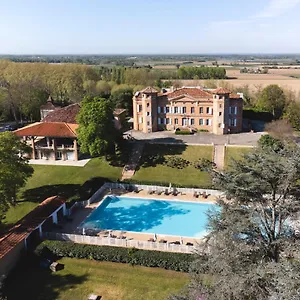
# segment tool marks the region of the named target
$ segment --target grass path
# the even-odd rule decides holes
[[[90,293],[100,294],[104,300],[130,300],[141,299],[145,300],[149,299],[166,299],[169,294],[174,293],[181,289],[188,282],[188,276],[187,274],[155,268],[149,268],[124,264],[105,262],[99,262],[80,259],[63,258],[60,262],[65,265],[65,269],[53,274],[37,267],[19,267],[11,276],[7,285],[8,293],[8,299],[12,300],[17,299],[22,299],[26,294],[26,299],[36,300],[37,299],[50,300],[54,299],[61,300],[85,300]]]

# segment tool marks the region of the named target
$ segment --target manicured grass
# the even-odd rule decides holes
[[[250,147],[234,147],[230,146],[232,147],[226,147],[225,157],[225,161],[224,163],[225,169],[229,167],[232,159],[238,160],[242,159],[243,155],[244,154],[248,153],[254,149]]]
[[[33,299],[81,300],[86,299],[91,292],[101,296],[103,300],[130,300],[141,299],[145,300],[149,299],[166,299],[169,294],[177,292],[188,282],[188,274],[154,268],[149,268],[124,264],[105,262],[101,262],[79,259],[64,258],[58,262],[65,265],[65,269],[52,274],[47,270],[36,267],[20,266],[9,278],[7,285],[8,299],[26,299]]]
[[[139,170],[135,174],[132,179],[136,181],[140,181],[158,183],[171,183],[175,185],[180,185],[206,187],[211,185],[211,180],[209,174],[206,172],[202,172],[190,165],[188,167],[181,169],[171,168],[160,163],[149,166],[141,166]],[[167,158],[171,155],[177,156],[189,161],[194,162],[201,158],[212,160],[212,146],[196,146],[174,145],[164,145],[146,144],[142,160],[143,160],[152,155],[161,155]]]
[[[94,158],[84,167],[54,166],[33,166],[34,170],[34,174],[28,181],[26,185],[19,194],[19,202],[15,207],[11,207],[7,212],[3,223],[9,224],[13,224],[25,215],[41,202],[48,197],[56,195],[60,195],[69,201],[77,199],[86,199],[101,186],[103,182],[111,180],[114,181],[120,178],[122,170],[122,167],[116,167],[111,165],[103,159],[98,158]]]

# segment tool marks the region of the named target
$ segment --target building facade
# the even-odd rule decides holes
[[[133,107],[134,129],[147,133],[162,130],[175,130],[179,129],[202,130],[210,132],[219,135],[231,133],[237,133],[242,131],[243,98],[238,94],[234,94],[230,91],[224,88],[220,88],[213,90],[204,90],[200,88],[182,88],[171,92],[161,93],[151,87],[147,88],[135,94],[133,98]]]

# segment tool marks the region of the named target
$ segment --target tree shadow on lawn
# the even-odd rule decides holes
[[[154,167],[158,165],[160,165],[164,163],[166,159],[166,156],[179,155],[180,155],[186,150],[187,146],[188,145],[182,144],[146,144],[144,150],[141,160],[140,166],[144,168],[150,167]]]
[[[78,285],[84,283],[87,279],[86,275],[79,276],[74,274],[59,275],[60,271],[55,274],[48,269],[42,269],[39,265],[39,260],[27,258],[20,261],[15,269],[10,274],[5,282],[5,286],[4,291],[9,300],[20,299],[28,299],[35,300],[40,299],[47,300],[58,299],[60,295],[60,292],[75,288]]]
[[[29,202],[40,203],[49,197],[58,195],[67,201],[72,203],[76,201],[86,200],[92,196],[105,182],[111,182],[111,180],[107,178],[99,177],[95,177],[88,180],[82,185],[78,184],[66,184],[46,185],[39,187],[31,189],[26,190],[22,193],[21,200],[18,201],[18,203],[25,202]]]

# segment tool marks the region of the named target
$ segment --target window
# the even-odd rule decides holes
[[[203,119],[199,119],[199,125],[203,125],[204,124]]]
[[[158,107],[158,113],[161,113],[161,107]]]
[[[235,105],[234,110],[234,114],[237,114],[237,107]]]
[[[222,104],[219,104],[219,108],[222,108]]]
[[[191,114],[194,114],[195,110],[195,108],[193,107],[191,107]]]
[[[166,118],[163,118],[163,124],[166,125],[167,123],[165,122],[167,122]]]
[[[219,122],[218,127],[221,128],[222,124],[220,123]]]
[[[166,112],[166,107],[161,107],[161,112],[162,110],[165,114]]]
[[[174,113],[177,114],[178,112],[178,107],[174,107]]]
[[[147,112],[147,116],[150,116],[150,112]]]
[[[206,125],[208,126],[210,122],[209,121],[211,120],[207,119],[206,120]]]
[[[149,105],[151,104],[147,103],[147,107],[151,106]]]
[[[166,113],[169,113],[170,110],[169,107],[166,107]]]
[[[148,120],[147,125],[150,126],[150,122]]]
[[[138,105],[138,112],[142,112],[142,105]]]
[[[193,125],[195,124],[193,123],[195,123],[193,118],[190,119],[190,124]]]
[[[158,125],[162,124],[161,123],[161,118],[158,118]]]
[[[166,124],[170,124],[170,119],[168,118],[166,118]]]
[[[210,108],[208,106],[206,109],[206,113],[209,114],[210,112]]]
[[[199,112],[201,114],[203,114],[203,107],[200,107]]]
[[[222,112],[219,112],[219,116],[222,116]]]
[[[178,125],[178,119],[176,117],[174,120],[175,125]]]
[[[139,124],[142,124],[143,122],[143,118],[141,117],[139,117]]]
[[[238,126],[237,125],[237,119],[229,119],[229,126],[234,127]]]
[[[186,107],[182,107],[182,113],[185,114],[186,112]]]

